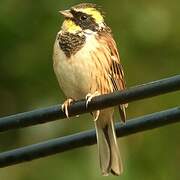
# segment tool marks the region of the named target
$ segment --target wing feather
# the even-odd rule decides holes
[[[111,33],[103,31],[104,32],[100,32],[97,38],[98,38],[98,40],[101,44],[103,46],[104,52],[106,58],[103,58],[108,62],[105,62],[106,66],[105,68],[109,78],[113,87],[113,91],[123,90],[126,89],[126,84],[125,82],[123,68],[121,62],[120,64],[120,59],[116,44],[111,34]],[[127,104],[122,104],[124,105],[119,105],[118,107],[121,118],[121,119],[124,123],[126,119],[126,114],[125,110],[127,106]],[[107,66],[108,64],[108,68]]]

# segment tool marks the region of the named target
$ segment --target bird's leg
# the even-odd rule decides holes
[[[71,104],[74,100],[75,99],[69,98],[66,100],[65,101],[62,105],[61,107],[67,118],[69,119],[69,114],[68,109]]]
[[[96,92],[92,94],[90,93],[89,92],[86,96],[86,109],[88,106],[89,102],[91,102],[92,98],[100,95],[100,94],[97,90]],[[93,113],[94,119],[95,122],[98,118],[100,114],[100,110],[98,110]]]

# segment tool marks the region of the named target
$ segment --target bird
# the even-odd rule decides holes
[[[102,10],[96,4],[88,3],[82,3],[73,6],[66,10],[59,11],[64,18],[64,20],[55,40],[53,52],[53,65],[54,71],[61,89],[67,98],[67,100],[63,103],[62,107],[67,117],[68,117],[68,109],[72,102],[81,99],[86,98],[87,106],[91,99],[96,96],[126,89],[126,85],[124,77],[123,67],[120,61],[120,57],[118,52],[116,43],[113,37],[111,29],[105,22],[105,16]],[[95,126],[101,173],[105,176],[110,174],[119,176],[123,171],[123,167],[119,149],[117,142],[114,124],[114,107],[104,109],[92,112]],[[127,104],[120,104],[118,107],[122,122],[126,122],[126,112]]]

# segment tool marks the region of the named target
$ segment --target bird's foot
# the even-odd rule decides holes
[[[62,106],[61,107],[67,118],[69,119],[69,114],[68,109],[71,104],[74,100],[75,99],[69,98],[62,104]]]
[[[88,106],[89,102],[91,102],[92,98],[93,98],[100,95],[100,94],[97,90],[96,92],[92,93],[94,94],[88,93],[85,98],[86,100],[86,109]]]
[[[91,102],[92,98],[93,98],[100,95],[101,94],[97,91],[93,93],[94,94],[88,93],[86,96],[86,109],[88,106],[89,102]],[[95,122],[98,118],[100,114],[100,110],[98,110],[93,113],[94,119]]]

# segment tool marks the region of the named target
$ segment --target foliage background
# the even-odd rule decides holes
[[[63,102],[64,98],[60,90],[52,68],[52,48],[56,34],[59,29],[63,19],[58,15],[58,10],[67,8],[83,1],[73,0],[53,0],[49,1],[39,0],[0,0],[0,116],[3,116],[47,106]],[[90,1],[101,5],[106,13],[106,22],[112,29],[119,48],[126,75],[126,78],[128,87],[158,79],[180,74],[180,25],[179,21],[180,13],[180,0],[174,0],[170,1],[166,0],[151,1],[141,0],[132,1],[128,0],[114,1],[104,1]],[[179,140],[180,136],[179,131],[180,125],[176,124],[163,128],[126,137],[118,140],[120,145],[125,168],[124,174],[120,177],[106,177],[106,179],[120,179],[127,180],[132,179],[137,180],[141,179],[152,180],[176,180],[180,179],[179,167],[180,165],[180,145]],[[12,180],[37,180],[42,179],[46,180],[51,179],[55,180],[62,179],[104,179],[100,175],[96,146],[86,147],[35,161],[1,169],[0,170],[0,179]],[[77,132],[87,129],[92,128],[93,124],[90,115],[84,115],[74,121],[60,121],[23,129],[6,132],[0,134],[0,151],[18,147]],[[173,107],[178,105],[180,101],[180,93],[176,92],[171,94],[136,102],[130,104],[127,112],[129,118],[138,116]]]

